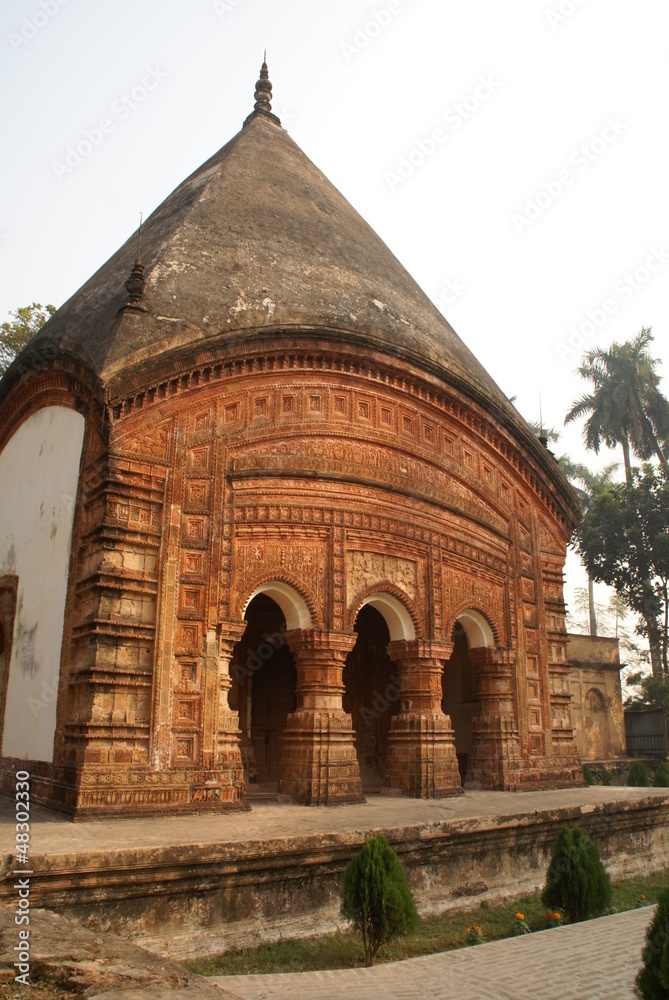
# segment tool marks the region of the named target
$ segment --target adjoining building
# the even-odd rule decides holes
[[[582,781],[570,716],[563,583],[566,544],[579,516],[579,500],[549,452],[387,247],[290,138],[271,109],[271,86],[263,64],[253,109],[240,132],[176,189],[147,220],[140,235],[129,240],[44,326],[0,382],[0,632],[2,783],[12,788],[17,767],[30,770],[33,796],[76,815],[243,809],[249,784],[271,785],[299,803],[324,804],[360,801],[367,789],[425,798],[460,793],[462,786],[495,789],[547,788]],[[497,336],[514,337],[501,320]]]
[[[598,761],[625,757],[627,752],[620,675],[621,668],[618,638],[573,634],[567,634],[567,656],[569,664],[568,685],[572,696],[571,713],[575,742],[582,761]]]

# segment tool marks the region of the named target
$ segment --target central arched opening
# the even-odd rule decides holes
[[[472,741],[472,721],[480,713],[480,703],[477,696],[477,672],[470,655],[470,645],[465,624],[459,620],[455,623],[451,636],[453,651],[442,672],[442,711],[450,717],[454,735],[457,760],[463,786],[465,782]]]
[[[368,794],[380,791],[384,785],[386,757],[391,716],[398,706],[399,688],[393,665],[386,652],[390,639],[389,629],[382,614],[368,603],[361,608],[356,618],[354,629],[357,634],[356,644],[347,657],[343,672],[344,693],[343,710],[351,714],[355,736],[355,746],[360,770],[363,793]]]
[[[278,786],[284,732],[288,715],[296,709],[296,671],[293,657],[286,640],[286,616],[277,602],[265,593],[259,593],[249,601],[245,614],[247,626],[243,636],[233,652],[231,667],[232,686],[230,693],[230,707],[239,713],[239,723],[241,731],[241,749],[246,782],[250,790],[275,793]]]

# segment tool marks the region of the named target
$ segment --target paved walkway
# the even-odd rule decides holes
[[[634,979],[639,967],[645,931],[654,910],[649,907],[590,921],[441,954],[362,969],[292,974],[212,977],[210,981],[224,987],[243,1000],[380,1000],[532,1000],[632,1000]]]
[[[394,828],[402,826],[439,824],[443,822],[528,813],[539,810],[580,807],[585,813],[597,804],[669,794],[667,789],[589,786],[545,791],[513,792],[468,791],[463,795],[444,799],[420,800],[373,794],[364,804],[318,808],[264,801],[253,803],[251,812],[178,816],[143,816],[75,822],[35,806],[31,810],[31,849],[39,854],[81,851],[97,851],[170,845],[227,843],[314,834],[328,835],[344,832]],[[14,802],[8,797],[0,796],[0,855],[13,852],[15,846],[15,825]]]

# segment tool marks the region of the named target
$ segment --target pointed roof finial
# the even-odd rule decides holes
[[[140,252],[141,236],[141,232],[143,217],[143,212],[140,212],[140,219],[138,231],[137,252],[137,256],[136,263],[140,265]]]
[[[280,125],[280,119],[271,111],[272,89],[272,85],[269,79],[265,49],[264,56],[259,78],[256,84],[254,97],[255,99],[254,110],[245,120],[244,125],[258,115],[269,118]]]
[[[544,448],[548,449],[548,436],[544,433],[542,410],[541,393],[539,393],[539,402],[540,424],[540,432],[538,438],[539,442],[544,446]]]
[[[140,222],[138,232],[136,261],[127,280],[124,284],[129,296],[128,302],[121,308],[120,312],[130,309],[137,309],[141,311],[146,311],[145,307],[140,303],[146,286],[146,282],[144,276],[144,267],[141,262],[140,257],[140,250],[141,232],[143,213],[140,213]]]

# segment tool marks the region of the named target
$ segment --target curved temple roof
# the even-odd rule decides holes
[[[157,353],[194,346],[210,338],[278,328],[320,329],[363,336],[377,346],[473,383],[507,409],[506,397],[380,238],[289,137],[269,108],[265,94],[255,91],[261,99],[239,133],[185,181],[148,218],[142,228],[142,257],[146,286],[141,302],[146,312],[140,323],[125,324],[118,312],[129,297],[124,286],[136,255],[136,235],[131,238],[64,304],[35,340],[47,338],[87,360],[104,384]]]
[[[271,332],[284,331],[294,343],[302,332],[317,331],[320,339],[369,346],[406,360],[454,384],[496,412],[555,476],[556,466],[511,403],[381,239],[292,140],[271,110],[271,88],[264,63],[256,89],[256,104],[240,132],[172,192],[144,223],[141,231],[142,273],[133,272],[131,302],[125,285],[138,252],[135,233],[51,318],[24,351],[25,361],[45,343],[79,357],[91,369],[108,395],[158,362],[227,342],[255,344]]]

